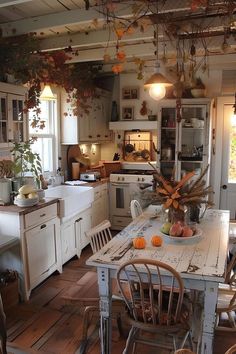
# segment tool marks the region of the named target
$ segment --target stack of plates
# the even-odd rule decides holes
[[[39,202],[39,198],[37,197],[35,198],[19,199],[15,198],[14,203],[16,205],[20,207],[30,207],[37,204]]]

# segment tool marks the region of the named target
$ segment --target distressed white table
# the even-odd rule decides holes
[[[114,238],[101,250],[89,258],[86,263],[97,267],[100,299],[101,323],[101,354],[111,354],[111,278],[115,278],[117,269],[123,262],[136,258],[143,258],[156,259],[168,264],[181,273],[186,289],[198,290],[200,302],[198,308],[203,309],[201,317],[195,308],[194,323],[194,336],[200,344],[198,352],[202,354],[212,354],[213,341],[215,321],[215,309],[217,301],[218,283],[224,282],[224,274],[227,256],[229,232],[229,211],[209,210],[199,226],[204,232],[199,242],[189,239],[187,244],[178,243],[169,243],[163,236],[164,242],[162,247],[156,248],[151,245],[150,239],[152,235],[160,233],[161,220],[157,218],[150,218],[150,214],[146,213],[137,218]],[[131,239],[142,232],[147,242],[147,247],[143,250],[137,250],[132,247],[130,249]]]

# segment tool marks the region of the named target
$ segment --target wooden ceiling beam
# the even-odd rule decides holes
[[[84,25],[91,24],[95,18],[99,21],[105,22],[106,18],[101,12],[99,7],[92,7],[88,10],[82,9],[78,9],[45,15],[22,19],[22,20],[13,21],[1,24],[0,27],[2,31],[2,36],[4,37],[15,36],[25,34],[32,32],[42,32],[47,29],[52,29],[58,27],[62,27],[79,24]],[[170,13],[174,13],[176,17],[178,13],[188,12],[190,8],[185,6],[187,1],[182,1],[181,6],[178,7],[178,2],[174,9],[172,4],[171,10],[168,6],[169,4],[167,1],[165,8],[162,8],[159,12],[159,14],[166,17]],[[128,2],[123,3],[125,4],[120,3],[116,4],[117,7],[115,12],[115,16],[121,19],[130,18],[133,16],[132,9],[131,5],[130,7]],[[33,1],[31,0],[17,0],[20,1]],[[151,12],[149,12],[144,15],[151,15]],[[132,0],[129,4],[132,5]]]
[[[63,49],[69,46],[72,48],[88,47],[100,45],[106,47],[109,40],[109,45],[115,45],[117,42],[117,37],[113,31],[110,33],[108,29],[103,29],[84,33],[68,34],[60,36],[54,36],[43,39],[40,40],[40,49],[43,51],[58,50]],[[121,45],[133,41],[152,41],[154,37],[154,34],[152,26],[142,33],[138,30],[131,35],[125,34],[119,42]]]
[[[33,0],[0,0],[0,8],[2,8],[14,5],[20,5],[20,4],[32,1],[35,1]]]

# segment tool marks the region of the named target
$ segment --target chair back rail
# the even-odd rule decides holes
[[[236,266],[236,253],[235,253],[230,261],[227,266],[225,277],[225,283],[229,284],[234,285],[236,284],[236,273],[234,269]]]
[[[182,307],[184,291],[184,287],[183,282],[178,272],[168,265],[158,261],[146,259],[136,259],[125,263],[118,269],[117,276],[118,286],[129,310],[130,316],[136,321],[159,326],[165,325],[166,326],[174,325],[180,323],[180,315]],[[167,273],[171,273],[171,284],[166,287],[163,281],[163,272]],[[143,274],[144,270],[147,278],[143,282]],[[128,281],[128,287],[126,286]],[[176,287],[178,290],[176,293]]]
[[[86,232],[86,236],[90,239],[90,243],[93,253],[95,253],[98,251],[108,243],[112,238],[111,232],[110,229],[111,225],[110,221],[106,220],[103,221],[103,222]]]
[[[131,216],[133,220],[143,213],[142,207],[141,207],[140,203],[136,200],[131,200],[130,206]]]
[[[236,352],[236,344],[235,344],[227,350],[225,354],[235,354]]]

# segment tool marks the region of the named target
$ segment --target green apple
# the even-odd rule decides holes
[[[161,228],[161,232],[168,235],[171,227],[173,225],[169,222],[167,222],[163,224]]]

